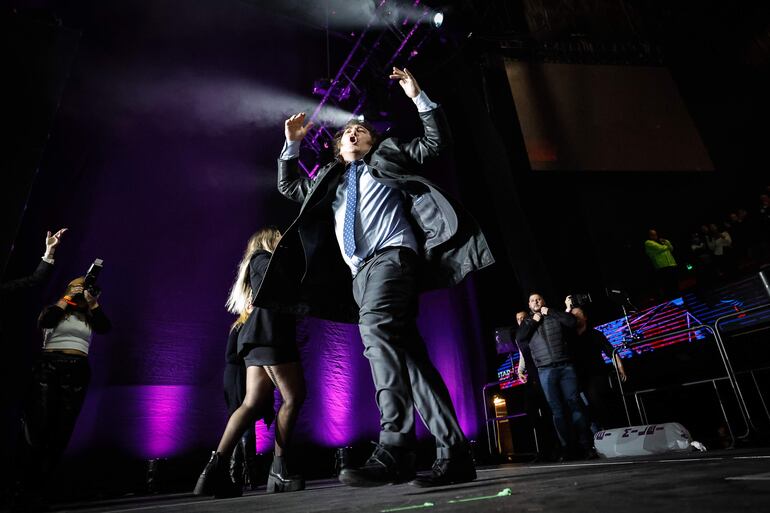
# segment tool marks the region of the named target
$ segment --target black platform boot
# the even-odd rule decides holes
[[[286,464],[285,457],[278,456],[274,456],[273,462],[270,470],[266,488],[267,493],[289,492],[303,490],[305,487],[305,481],[301,476],[295,475],[289,475]]]
[[[228,463],[219,452],[213,451],[209,461],[200,475],[196,484],[193,494],[198,496],[207,495],[212,495],[218,498],[237,497],[242,495],[242,487],[237,487],[230,478],[229,474]]]
[[[253,491],[257,490],[260,484],[260,462],[256,454],[251,454],[247,453],[245,456],[244,467],[244,480],[247,487]]]
[[[245,483],[244,446],[243,447],[244,442],[242,438],[236,446],[230,459],[229,472],[230,479],[234,484],[236,486],[243,489]]]

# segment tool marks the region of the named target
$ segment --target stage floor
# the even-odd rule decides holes
[[[513,464],[479,467],[477,480],[471,483],[434,489],[418,489],[407,484],[365,489],[348,488],[335,481],[310,481],[305,491],[285,494],[266,494],[262,491],[250,492],[240,498],[224,499],[199,498],[186,493],[123,498],[109,501],[52,505],[54,511],[101,512],[244,512],[264,511],[295,512],[355,511],[361,513],[420,512],[446,511],[479,513],[492,511],[579,512],[665,513],[670,512],[753,512],[770,511],[770,448],[725,450],[684,454],[557,464]]]

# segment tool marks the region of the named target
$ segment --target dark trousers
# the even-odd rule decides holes
[[[580,377],[579,381],[580,389],[584,394],[588,403],[588,411],[591,422],[597,426],[598,430],[604,430],[611,429],[625,425],[619,418],[616,399],[609,385],[607,374],[594,374]]]
[[[370,363],[380,417],[380,443],[407,448],[414,443],[415,435],[414,406],[435,439],[439,458],[450,458],[466,441],[458,422],[454,407],[443,379],[430,360],[424,342],[417,329],[418,298],[417,279],[419,258],[412,250],[395,248],[378,254],[362,268],[353,281],[353,293],[360,310],[359,329],[365,349],[364,354]]]
[[[87,357],[51,352],[43,352],[35,364],[30,391],[26,398],[23,414],[23,428],[22,453],[25,481],[45,480],[57,465],[67,446],[84,401],[91,374]]]
[[[656,279],[658,283],[660,297],[662,300],[669,301],[679,296],[679,273],[677,265],[661,268],[656,270]]]
[[[580,445],[585,449],[591,448],[593,444],[587,419],[581,404],[578,391],[577,378],[573,365],[566,363],[546,367],[538,368],[538,376],[553,416],[554,425],[562,447],[567,447],[573,436],[570,436],[570,420]]]
[[[550,457],[558,445],[551,412],[544,394],[540,383],[531,375],[525,385],[525,406],[527,415],[536,434],[537,438],[537,452],[539,456],[546,458]]]

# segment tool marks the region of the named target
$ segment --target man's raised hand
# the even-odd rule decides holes
[[[301,112],[292,116],[285,121],[285,135],[287,140],[292,141],[300,141],[305,137],[309,129],[314,125],[311,121],[306,125],[304,125],[305,117],[305,113]]]
[[[421,90],[416,80],[410,72],[405,67],[402,71],[394,66],[389,78],[391,79],[398,80],[399,85],[402,87],[406,95],[410,98],[414,98],[419,95]]]

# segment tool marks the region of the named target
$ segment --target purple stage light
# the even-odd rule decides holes
[[[180,426],[184,424],[186,415],[190,407],[189,403],[191,398],[190,387],[184,386],[143,386],[140,401],[144,403],[146,428],[146,451],[149,458],[169,457],[179,452],[180,432]]]

